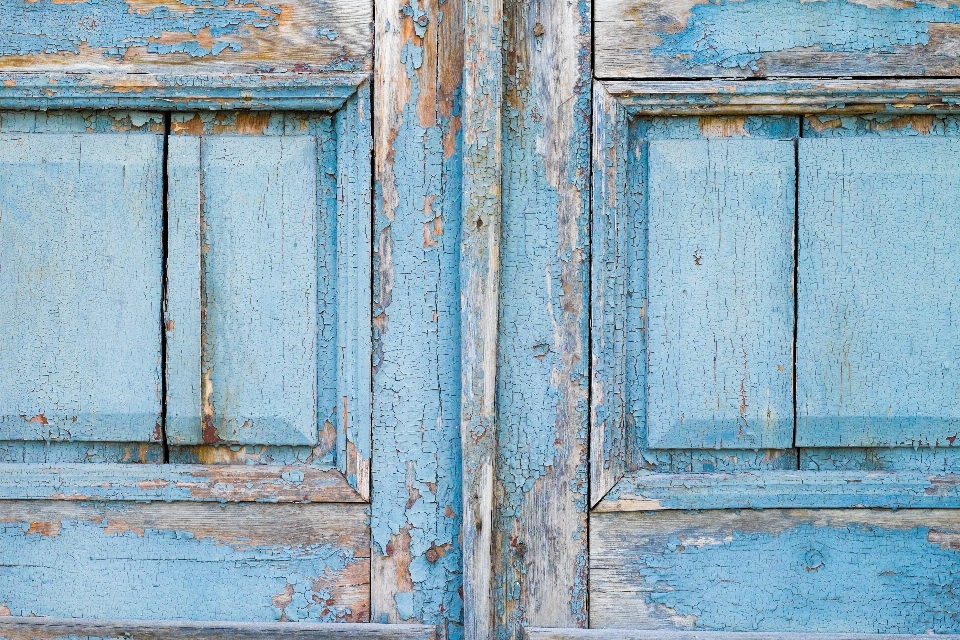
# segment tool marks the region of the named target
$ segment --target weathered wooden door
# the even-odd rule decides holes
[[[873,0],[578,0],[0,0],[0,637],[236,638],[240,637],[655,638],[669,632],[926,634],[960,632],[960,486],[955,442],[960,432],[959,234],[960,190],[960,10],[950,3]]]
[[[79,635],[165,637],[278,635],[271,627],[236,627],[231,623],[320,622],[283,633],[429,637],[445,618],[421,613],[413,585],[370,562],[374,547],[384,561],[403,517],[371,525],[371,485],[379,482],[382,518],[409,471],[397,454],[371,475],[373,354],[372,2],[245,2],[93,0],[69,3],[14,0],[0,10],[0,317],[0,631],[14,637]],[[443,555],[457,522],[427,542]],[[370,621],[432,625],[329,625]]]

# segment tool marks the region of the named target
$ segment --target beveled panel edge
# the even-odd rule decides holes
[[[960,474],[936,474],[918,471],[741,471],[732,473],[693,473],[675,474],[636,472],[624,476],[594,509],[593,513],[678,510],[847,508],[895,509],[918,508],[960,508]]]
[[[329,502],[366,503],[366,499],[354,489],[340,471],[299,466],[257,465],[199,465],[177,464],[75,463],[59,465],[4,463],[0,465],[0,500],[18,500],[220,502],[302,503]]]

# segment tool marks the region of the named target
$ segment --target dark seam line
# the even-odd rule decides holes
[[[161,242],[162,252],[161,277],[161,316],[160,320],[161,348],[161,418],[160,422],[161,430],[162,462],[165,464],[169,463],[169,448],[167,434],[167,355],[166,315],[168,287],[168,258],[169,212],[168,200],[169,184],[168,157],[169,151],[169,138],[171,131],[171,112],[164,112],[163,118],[162,171],[162,190],[161,194],[162,222]]]
[[[793,271],[793,353],[792,387],[793,397],[793,445],[795,449],[797,460],[796,467],[800,470],[801,460],[801,452],[797,444],[798,423],[797,398],[797,364],[798,330],[799,309],[798,304],[799,298],[798,294],[799,286],[799,182],[800,178],[799,157],[799,140],[803,134],[803,118],[799,117],[798,136],[794,141],[795,182],[794,187],[794,206]]]

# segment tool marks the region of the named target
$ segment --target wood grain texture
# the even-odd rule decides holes
[[[958,244],[954,214],[960,203],[960,140],[936,137],[885,139],[874,137],[801,139],[799,150],[799,265],[797,378],[798,446],[899,446],[952,444],[960,427],[956,398],[960,387],[953,346],[960,339],[953,316],[953,280]]]
[[[896,511],[883,509],[774,509],[757,511],[726,511],[592,514],[591,519],[591,626],[709,631],[798,632],[809,638],[813,633],[956,633],[960,626],[951,578],[960,565],[957,540],[960,529],[960,511],[945,509],[912,509]]]
[[[811,3],[798,0],[756,0],[713,2],[698,0],[598,0],[596,10],[596,73],[599,78],[690,78],[792,76],[956,76],[958,67],[955,51],[960,35],[960,12],[955,5],[940,1],[906,6],[889,1],[835,0]]]
[[[97,620],[5,617],[0,620],[0,638],[7,640],[56,640],[80,637],[101,640],[236,640],[240,639],[261,640],[320,640],[346,638],[353,640],[379,639],[386,640],[434,640],[436,636],[434,627],[423,625],[383,625],[367,623],[327,623],[291,622],[275,623],[183,622],[132,620]]]
[[[366,504],[260,505],[89,503],[29,501],[0,502],[0,601],[7,615],[172,620],[367,622],[369,615],[369,533]]]
[[[793,308],[795,191],[794,148],[792,141],[711,139],[705,140],[656,140],[648,146],[648,307],[647,438],[651,448],[791,448],[793,437]]]
[[[487,638],[494,624],[493,569],[494,483],[497,449],[495,414],[498,309],[500,276],[499,258],[501,227],[503,61],[502,40],[503,7],[501,0],[466,0],[464,4],[465,25],[464,104],[462,123],[464,131],[460,280],[461,300],[461,441],[463,498],[464,636],[469,640]]]
[[[119,463],[104,463],[94,466],[84,463],[30,464],[0,463],[0,500],[72,500],[148,501],[271,502],[363,502],[362,498],[338,471],[296,466],[238,465],[134,465]]]
[[[498,331],[496,529],[494,539],[496,620],[491,634],[499,638],[518,638],[522,624],[572,626],[586,626],[586,512],[588,507],[589,349],[589,269],[591,85],[590,50],[591,4],[587,1],[562,3],[533,0],[512,0],[504,3],[503,201],[502,206],[500,321]]]
[[[375,156],[373,413],[374,425],[372,517],[373,567],[372,619],[376,622],[419,622],[436,625],[441,638],[457,639],[463,635],[463,609],[460,516],[462,509],[460,441],[460,315],[459,264],[462,176],[463,3],[459,0],[379,0],[376,9],[377,58],[373,88],[377,104],[374,119]]]
[[[732,473],[695,473],[677,474],[640,472],[626,475],[596,508],[595,512],[641,511],[646,512],[680,509],[762,509],[787,508],[957,508],[960,503],[960,478],[954,474],[918,470],[891,472],[887,471],[838,471],[823,469],[814,471],[739,471]]]
[[[524,628],[524,640],[925,640],[928,635],[884,634],[815,633],[785,632],[731,632],[619,629],[569,629],[535,628]],[[959,637],[940,633],[937,637],[953,639]]]
[[[158,323],[161,295],[162,137],[149,131],[120,133],[57,133],[58,122],[51,120],[42,124],[44,133],[0,133],[0,306],[6,310],[0,317],[0,437],[9,440],[57,440],[147,442],[160,441],[160,336]],[[151,116],[135,116],[139,122],[148,122]]]
[[[369,71],[372,67],[372,2],[352,2],[293,0],[232,4],[203,0],[162,0],[158,2],[138,0],[108,0],[59,3],[52,0],[3,0],[0,9],[0,67],[20,71],[43,71],[153,73],[179,72],[234,73],[289,72],[308,73]]]

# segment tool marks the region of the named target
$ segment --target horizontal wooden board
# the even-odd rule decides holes
[[[121,501],[278,502],[364,502],[339,471],[299,466],[278,466],[230,464],[208,466],[175,464],[156,465],[104,464],[95,465],[80,463],[49,465],[0,464],[0,500],[30,500],[41,499],[78,501],[97,500]]]
[[[954,584],[960,565],[960,511],[853,509],[825,510],[778,509],[759,511],[724,511],[592,514],[590,521],[590,626],[729,631],[828,633],[956,633],[960,628],[960,608]]]
[[[107,71],[163,73],[175,68],[180,72],[289,72],[308,73],[369,71],[372,67],[372,0],[344,2],[332,0],[280,0],[231,3],[208,0],[85,0],[64,3],[53,0],[4,0],[0,5],[0,68],[24,71]]]
[[[431,625],[352,623],[294,623],[182,622],[131,620],[107,620],[0,617],[0,637],[4,640],[57,640],[80,637],[90,640],[320,640],[436,640],[436,627]]]
[[[366,622],[369,617],[369,534],[367,506],[360,504],[271,505],[225,505],[194,503],[72,503],[57,501],[0,501],[0,611],[9,615],[71,617],[271,621]]]
[[[945,0],[923,3],[901,3],[890,0],[824,0],[810,3],[802,0],[744,0],[740,1],[676,0],[597,0],[595,10],[595,74],[601,78],[680,78],[804,76],[957,76],[960,64],[955,52],[960,38],[960,9]]]
[[[920,470],[896,472],[864,471],[767,471],[761,470],[730,473],[660,473],[640,472],[629,474],[619,481],[596,507],[596,512],[682,510],[689,509],[762,509],[785,508],[960,508],[960,475],[928,473]]]
[[[567,629],[526,627],[524,631],[524,639],[529,640],[929,640],[930,635],[890,634],[817,633],[749,632],[721,632],[625,629]],[[940,640],[954,640],[960,636],[942,634],[935,636]]]

